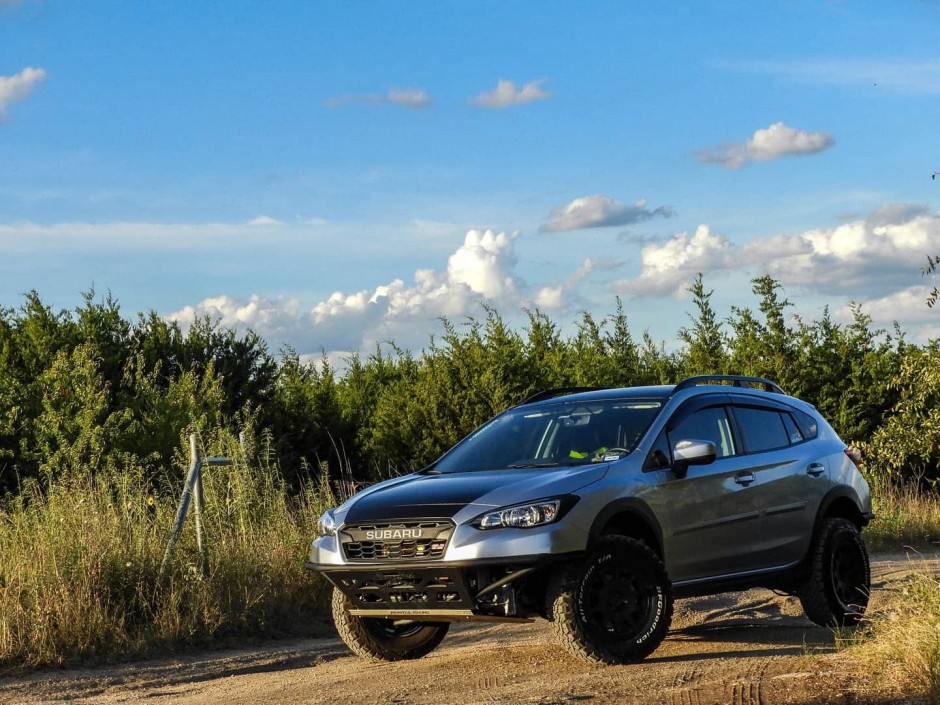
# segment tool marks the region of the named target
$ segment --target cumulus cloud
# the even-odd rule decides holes
[[[46,71],[40,68],[27,67],[17,74],[10,76],[0,76],[0,118],[6,117],[8,108],[12,103],[23,100],[30,94],[37,84],[44,80],[47,75]]]
[[[851,297],[861,300],[887,295],[897,290],[897,281],[908,281],[918,273],[926,253],[940,250],[940,216],[921,207],[904,204],[894,204],[880,208],[864,219],[841,224],[835,227],[810,230],[798,235],[759,238],[744,245],[736,245],[723,235],[714,233],[705,225],[699,226],[693,235],[679,233],[666,242],[649,244],[641,250],[641,269],[638,277],[619,281],[615,287],[621,293],[638,296],[681,295],[697,272],[746,269],[759,269],[787,284],[796,284],[817,292]]]
[[[420,109],[428,107],[433,102],[424,89],[411,88],[413,89],[392,89],[383,94],[350,95],[331,97],[324,100],[324,104],[328,107],[339,107],[350,104],[393,105],[413,109]]]
[[[263,331],[274,339],[290,335],[295,327],[301,308],[298,300],[281,297],[269,299],[253,294],[246,302],[227,295],[207,298],[196,306],[187,306],[167,317],[186,323],[191,323],[195,317],[209,316],[213,320],[232,327],[244,326],[259,331]]]
[[[642,266],[639,276],[633,279],[620,281],[614,286],[619,293],[637,296],[681,295],[696,272],[706,272],[727,267],[731,260],[728,255],[734,247],[725,236],[712,233],[707,225],[700,225],[691,236],[687,232],[678,233],[664,243],[648,245],[641,250]]]
[[[622,203],[602,194],[597,194],[575,199],[564,206],[554,209],[549,221],[540,227],[540,232],[552,232],[635,224],[659,216],[668,217],[674,214],[671,206],[661,206],[655,209],[648,209],[646,200],[640,200],[631,206]]]
[[[327,350],[360,350],[387,339],[421,344],[435,321],[442,316],[457,318],[469,315],[481,301],[513,307],[523,304],[514,270],[517,262],[513,244],[516,235],[489,231],[469,230],[461,246],[450,255],[444,270],[418,269],[410,286],[400,279],[369,289],[351,292],[337,291],[305,312],[294,299],[271,300],[255,295],[247,302],[228,296],[213,297],[167,316],[185,323],[197,315],[209,315],[227,325],[250,327],[273,343],[292,341],[308,349],[321,347]]]
[[[782,122],[776,122],[765,128],[756,130],[750,138],[744,142],[728,142],[711,149],[703,149],[696,152],[697,159],[704,163],[718,164],[726,168],[737,169],[752,161],[767,161],[784,157],[816,154],[834,145],[834,137],[828,132],[810,132],[789,127]]]
[[[484,92],[475,97],[472,101],[476,105],[487,108],[500,109],[549,98],[552,94],[543,90],[541,86],[547,79],[541,79],[529,82],[519,86],[513,81],[500,79],[497,84],[496,88],[491,91]]]

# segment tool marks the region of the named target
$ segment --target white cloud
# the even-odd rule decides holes
[[[534,300],[536,305],[540,310],[547,311],[562,309],[564,302],[563,296],[564,294],[563,286],[558,285],[554,286],[547,286],[540,288],[537,292]]]
[[[432,102],[430,96],[422,89],[412,88],[414,89],[392,89],[383,94],[351,95],[340,96],[327,98],[323,103],[328,107],[340,107],[344,105],[351,104],[394,105],[411,109],[419,109],[428,107]]]
[[[677,234],[663,244],[649,244],[641,250],[642,264],[641,273],[637,278],[618,282],[614,288],[620,293],[637,296],[681,295],[697,272],[704,272],[726,268],[730,264],[729,253],[734,247],[726,237],[712,233],[707,225],[700,225],[692,236],[685,232]]]
[[[733,142],[724,143],[715,148],[699,150],[696,155],[700,162],[718,164],[727,168],[737,169],[752,161],[767,161],[787,156],[811,155],[826,150],[834,144],[834,139],[831,134],[823,132],[810,132],[789,127],[782,122],[776,122],[765,128],[756,130],[750,138],[743,143]]]
[[[27,67],[17,74],[10,76],[0,76],[0,118],[5,117],[9,106],[13,103],[22,100],[28,96],[38,83],[45,79],[47,75],[46,71],[40,68]]]
[[[641,269],[638,277],[618,282],[614,287],[621,293],[638,296],[681,295],[697,272],[756,269],[767,273],[786,284],[796,284],[813,291],[864,300],[897,292],[899,282],[908,282],[917,277],[927,254],[940,251],[940,216],[923,208],[904,204],[894,204],[878,209],[865,219],[842,224],[836,227],[811,230],[798,235],[759,238],[740,247],[721,234],[712,234],[706,225],[699,226],[694,235],[679,233],[663,244],[650,244],[643,248]]]
[[[530,295],[527,284],[516,275],[517,259],[514,246],[518,234],[496,233],[490,230],[469,230],[459,247],[452,251],[442,269],[418,269],[409,284],[399,277],[381,285],[356,291],[338,291],[307,308],[293,298],[270,299],[256,294],[245,300],[227,295],[212,297],[167,315],[186,326],[197,316],[207,315],[227,326],[252,329],[264,337],[275,349],[287,343],[302,354],[314,354],[319,348],[331,353],[338,351],[368,351],[381,341],[393,340],[404,348],[415,349],[427,344],[429,334],[439,329],[441,316],[458,322],[470,315],[477,314],[481,303],[495,305],[499,310],[512,312],[528,307],[557,311],[578,300],[580,285],[598,268],[610,268],[609,263],[600,267],[587,258],[564,280],[543,286]]]
[[[519,87],[514,81],[499,79],[496,88],[491,91],[484,92],[475,97],[471,102],[482,107],[499,109],[549,98],[552,94],[541,89],[542,85],[546,79],[540,79],[526,83]]]
[[[896,320],[903,320],[908,323],[940,323],[940,318],[937,311],[928,307],[926,302],[933,287],[925,285],[915,285],[891,293],[885,296],[866,300],[859,300],[863,305],[863,311],[869,315],[878,325],[887,326]],[[847,305],[838,311],[839,319],[851,319],[851,311]]]
[[[288,341],[303,352],[322,348],[328,351],[368,349],[377,342],[393,338],[403,344],[423,345],[439,317],[462,318],[472,313],[481,301],[512,308],[525,303],[519,293],[520,283],[514,273],[516,262],[513,244],[516,235],[489,231],[469,230],[461,246],[451,254],[443,271],[418,269],[410,286],[399,278],[374,288],[351,292],[337,291],[305,312],[296,300],[282,298],[274,300],[255,295],[247,302],[228,296],[213,297],[166,316],[186,324],[196,315],[209,315],[227,325],[252,328],[275,346]]]
[[[553,210],[550,220],[539,228],[541,232],[553,232],[634,224],[645,221],[657,216],[668,217],[673,214],[671,206],[661,206],[652,210],[648,209],[646,200],[639,200],[631,207],[602,194],[597,194],[575,199],[566,205]]]
[[[198,306],[187,306],[167,317],[185,323],[191,323],[196,316],[208,316],[212,319],[230,327],[248,327],[258,331],[265,331],[265,336],[274,339],[293,333],[300,311],[300,305],[297,300],[280,297],[272,300],[253,294],[248,301],[241,301],[226,295],[204,299]]]

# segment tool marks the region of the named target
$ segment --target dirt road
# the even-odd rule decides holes
[[[640,664],[618,667],[596,667],[577,662],[554,644],[547,622],[519,625],[456,625],[441,647],[423,660],[397,663],[367,663],[351,656],[336,638],[282,643],[266,648],[182,656],[178,659],[82,670],[42,673],[0,680],[0,702],[29,704],[73,702],[107,705],[144,702],[160,705],[266,703],[439,705],[448,703],[500,705],[540,705],[628,703],[767,705],[774,703],[897,703],[897,693],[881,692],[857,675],[857,668],[834,650],[832,633],[804,619],[798,601],[761,590],[736,594],[679,601],[670,634],[653,656]],[[905,576],[913,565],[905,556],[881,556],[873,562],[874,602],[884,589]],[[940,570],[940,554],[916,561],[917,569]]]

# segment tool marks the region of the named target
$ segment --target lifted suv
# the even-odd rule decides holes
[[[799,596],[806,615],[819,625],[852,625],[859,621],[867,605],[870,582],[869,559],[859,531],[872,519],[869,487],[855,465],[859,459],[812,406],[787,395],[771,381],[732,375],[688,378],[677,385],[601,390],[555,390],[539,394],[491,419],[424,470],[373,485],[322,516],[306,567],[324,574],[334,585],[332,612],[340,636],[355,653],[368,658],[390,660],[421,657],[437,647],[454,621],[515,622],[540,617],[550,620],[562,645],[577,657],[606,664],[639,661],[657,648],[669,628],[674,598],[765,586]]]

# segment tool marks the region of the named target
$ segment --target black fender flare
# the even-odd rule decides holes
[[[654,513],[646,503],[636,498],[628,497],[615,500],[604,506],[595,518],[591,526],[589,536],[592,542],[600,536],[603,529],[615,516],[623,514],[633,515],[649,529],[657,545],[650,546],[661,558],[665,558],[665,550],[661,525]]]
[[[860,522],[862,527],[869,522],[870,516],[866,516],[862,509],[861,501],[858,495],[852,487],[843,485],[832,488],[825,494],[820,502],[815,519],[814,528],[818,527],[830,508],[836,501],[844,499],[850,500],[857,512],[858,517],[846,517]]]

